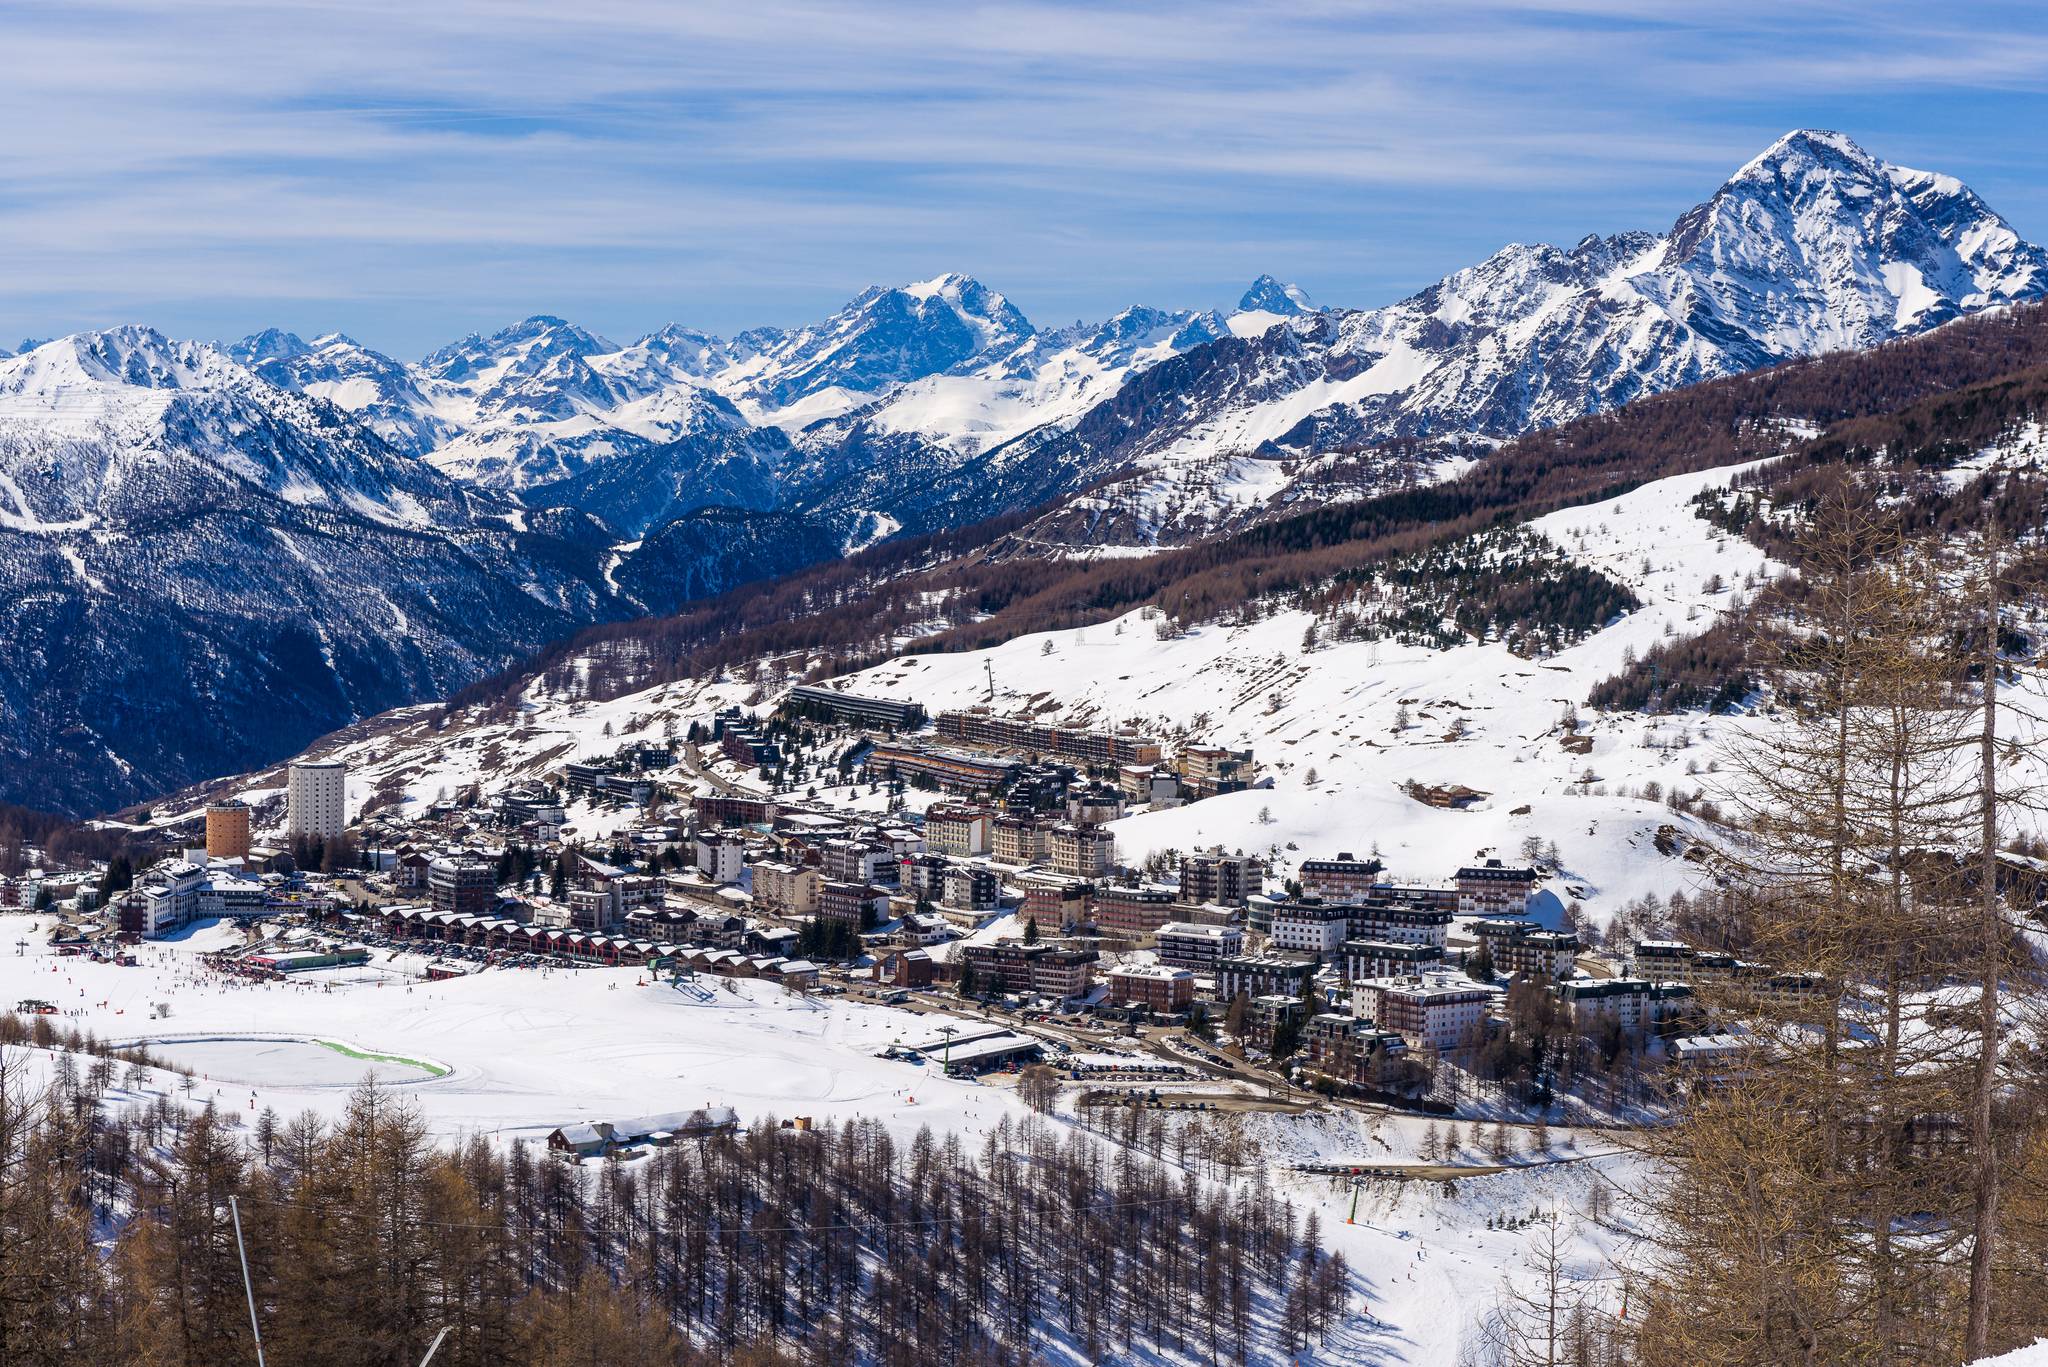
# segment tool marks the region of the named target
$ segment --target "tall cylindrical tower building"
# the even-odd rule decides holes
[[[247,859],[251,844],[251,809],[241,801],[231,799],[207,806],[205,817],[205,848],[209,859]]]

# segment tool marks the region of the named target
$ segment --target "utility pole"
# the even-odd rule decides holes
[[[256,1307],[239,1217],[237,1197],[230,1195],[231,1216],[236,1236],[238,1256],[244,1280],[257,1362],[257,1367],[264,1367],[264,1358],[261,1343]]]
[[[995,684],[993,673],[992,659],[985,659],[984,664],[987,677],[987,686],[986,701],[992,705],[995,699]]]

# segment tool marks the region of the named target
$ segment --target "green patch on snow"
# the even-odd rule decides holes
[[[313,1041],[322,1047],[356,1060],[405,1066],[417,1069],[437,1078],[447,1075],[451,1070],[445,1066],[406,1057],[359,1050],[339,1042],[322,1039]]]

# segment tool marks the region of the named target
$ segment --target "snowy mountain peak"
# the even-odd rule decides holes
[[[1883,163],[1841,133],[1796,129],[1744,166],[1707,201],[1678,218],[1656,279],[1645,276],[1645,291],[1703,337],[1740,337],[1730,352],[1739,369],[1798,354],[1872,345],[1902,331],[1925,330],[1974,309],[2038,295],[2048,286],[2048,254],[2025,240],[1958,180]]]
[[[1755,179],[1781,179],[1816,167],[1851,171],[1874,177],[1880,175],[1883,164],[1845,134],[1831,130],[1813,129],[1795,129],[1783,135],[1737,171],[1730,179],[1736,181]]]
[[[967,274],[951,273],[901,287],[870,287],[820,324],[761,338],[759,361],[748,374],[742,396],[763,410],[778,410],[819,395],[865,396],[930,376],[964,371],[1012,349],[1034,336],[1035,328],[1007,298]]]
[[[536,314],[487,337],[473,334],[424,358],[422,368],[438,378],[462,382],[500,363],[514,360],[530,371],[546,359],[568,356],[579,359],[619,351],[615,344],[554,315]]]
[[[896,292],[925,304],[942,303],[963,319],[986,325],[992,335],[1023,337],[1035,330],[1027,319],[1003,294],[989,289],[978,280],[965,274],[955,272],[901,287]]]
[[[173,340],[150,326],[127,325],[105,330],[84,332],[50,341],[0,364],[0,394],[49,396],[62,408],[70,403],[55,396],[82,390],[185,390],[237,385],[248,381],[249,375],[224,354],[205,343]]]
[[[1282,282],[1270,274],[1262,274],[1256,278],[1239,299],[1237,309],[1243,312],[1265,312],[1285,316],[1291,316],[1317,311],[1317,307],[1298,285]]]
[[[272,327],[246,337],[226,347],[226,353],[243,364],[252,367],[266,361],[286,359],[304,354],[311,349],[305,341],[290,331]]]

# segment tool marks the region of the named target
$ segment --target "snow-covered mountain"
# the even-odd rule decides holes
[[[228,353],[274,385],[324,399],[350,412],[393,447],[415,457],[425,455],[447,443],[461,431],[454,421],[438,410],[423,388],[425,380],[410,368],[339,333],[325,334],[308,344],[290,332],[268,329],[227,347]]]
[[[1299,287],[1262,274],[1229,314],[1134,307],[1098,324],[1039,330],[1003,295],[962,274],[863,292],[818,324],[720,338],[672,324],[624,348],[562,319],[539,315],[488,337],[471,336],[410,367],[332,337],[309,345],[274,331],[247,339],[237,352],[269,378],[349,407],[389,440],[465,482],[583,506],[635,536],[667,517],[719,505],[804,514],[851,546],[859,528],[921,530],[969,512],[1004,511],[1123,476],[1123,485],[1098,496],[1130,515],[1064,517],[1062,533],[1143,544],[1255,519],[1311,501],[1371,493],[1384,477],[1432,478],[1494,441],[1646,394],[1794,357],[1871,344],[2048,290],[2048,259],[1956,179],[1886,164],[1835,132],[1788,133],[1665,231],[1591,235],[1570,247],[1514,244],[1402,301],[1372,310],[1319,309]],[[1389,469],[1365,449],[1400,439],[1431,444]]]
[[[1884,164],[1839,134],[1801,131],[1782,138],[1666,231],[1587,237],[1570,248],[1516,244],[1397,303],[1365,311],[1316,307],[1298,287],[1261,275],[1231,313],[1132,307],[1099,324],[1037,329],[1005,296],[962,274],[864,291],[818,324],[719,337],[672,324],[625,346],[545,314],[406,364],[334,333],[311,340],[271,328],[224,350],[128,328],[61,339],[0,363],[0,571],[48,642],[63,612],[117,614],[132,625],[121,649],[149,659],[153,642],[215,631],[164,687],[212,697],[254,623],[294,622],[316,644],[247,697],[327,689],[319,701],[266,712],[286,733],[458,685],[527,647],[593,619],[652,611],[883,540],[1041,509],[1004,554],[1120,555],[1201,539],[1302,508],[1447,477],[1514,435],[1718,375],[1924,331],[1967,313],[2048,294],[2048,258],[1954,178]],[[64,708],[7,730],[14,755],[44,755],[61,733],[94,755],[79,793],[140,792],[176,776],[187,761],[138,762],[76,718],[108,696],[146,691],[101,669],[80,675]],[[209,618],[223,575],[236,580],[225,617]],[[307,551],[309,529],[357,537]],[[369,669],[361,660],[381,649],[407,657]]]
[[[1570,248],[1515,244],[1403,301],[1377,310],[1300,313],[1267,330],[1179,355],[1072,424],[1039,426],[990,456],[991,463],[1055,471],[1073,488],[1137,466],[1146,471],[1109,495],[1185,501],[1205,496],[1220,513],[1246,488],[1287,501],[1297,480],[1271,463],[1311,473],[1326,467],[1317,455],[1401,439],[1482,445],[1672,388],[1797,357],[1875,345],[1984,308],[2048,295],[2048,252],[2026,241],[1957,180],[1880,162],[1837,133],[1789,133],[1661,235],[1639,232],[1584,239]],[[1116,523],[1143,539],[1144,518]]]
[[[588,517],[526,510],[458,483],[392,446],[327,400],[274,386],[218,349],[127,326],[55,340],[0,363],[0,640],[0,799],[84,810],[165,790],[221,764],[261,760],[366,713],[452,689],[582,623],[633,609],[605,578],[608,536]]]
[[[0,365],[0,457],[6,478],[0,524],[20,530],[88,529],[193,512],[246,496],[266,496],[290,505],[405,527],[446,527],[467,523],[489,501],[397,452],[320,398],[272,386],[209,345],[171,340],[151,328],[125,327],[58,339]]]
[[[1262,274],[1245,290],[1228,322],[1231,332],[1239,336],[1255,336],[1285,319],[1319,311],[1299,285],[1281,282],[1269,274]]]
[[[911,433],[963,454],[1074,414],[1113,392],[1124,376],[1176,352],[1228,334],[1233,323],[1212,312],[1130,308],[1103,323],[1041,332],[1004,297],[965,275],[949,274],[897,288],[870,287],[822,322],[798,329],[754,329],[727,340],[672,323],[623,348],[559,318],[537,315],[489,336],[472,335],[409,366],[334,334],[309,344],[274,328],[237,342],[229,351],[275,383],[319,395],[357,414],[389,441],[469,483],[514,492],[559,485],[612,458],[697,439],[707,394],[723,400],[751,426],[794,436],[819,423],[830,424],[807,444],[817,450],[865,420],[876,433]],[[676,453],[686,468],[696,453],[685,448]]]
[[[779,335],[756,356],[721,377],[723,387],[733,388],[760,415],[783,414],[792,409],[807,416],[823,416],[830,405],[880,393],[899,384],[962,369],[991,354],[1005,352],[1033,336],[1034,328],[1007,298],[965,275],[948,274],[899,288],[871,287],[820,324]]]

